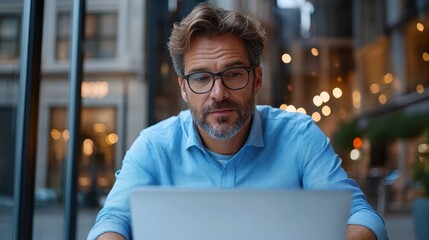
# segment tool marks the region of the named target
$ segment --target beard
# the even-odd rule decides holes
[[[188,100],[188,106],[192,115],[193,119],[197,126],[201,128],[210,136],[216,139],[221,140],[226,140],[231,138],[237,134],[242,128],[246,122],[248,120],[252,117],[255,105],[255,98],[254,93],[246,100],[244,104],[240,104],[229,100],[225,100],[219,101],[207,106],[203,107],[202,111],[199,111],[195,108],[190,105]],[[207,119],[208,115],[213,110],[220,109],[227,108],[235,109],[238,115],[238,117],[234,122],[230,123],[232,116],[224,116],[216,117],[214,123],[210,123]]]

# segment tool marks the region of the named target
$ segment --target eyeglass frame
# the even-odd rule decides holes
[[[258,66],[248,66],[250,67],[242,66],[234,66],[236,67],[231,67],[227,68],[222,71],[213,73],[214,72],[204,71],[198,71],[183,75],[181,77],[186,80],[187,83],[190,90],[196,94],[205,94],[211,91],[215,85],[216,77],[219,76],[223,86],[231,90],[240,90],[246,88],[250,80],[250,72],[256,68]],[[232,69],[237,69],[235,68],[245,69],[248,75],[246,84],[242,87],[238,88],[231,88],[226,85],[223,76],[224,72],[225,72]],[[206,73],[211,75],[212,77],[212,86],[207,91],[203,92],[196,92],[190,85],[189,81],[189,77],[194,74],[198,74],[199,73]]]

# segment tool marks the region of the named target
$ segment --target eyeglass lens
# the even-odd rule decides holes
[[[194,92],[199,93],[203,93],[207,92],[211,90],[214,84],[215,78],[218,74],[223,80],[223,84],[228,88],[232,90],[237,90],[245,87],[249,79],[249,69],[242,67],[237,67],[235,68],[231,68],[217,74],[209,72],[199,72],[193,73],[187,76],[187,79],[190,87]]]

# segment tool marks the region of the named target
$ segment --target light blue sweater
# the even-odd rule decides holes
[[[383,220],[377,214],[367,202],[363,193],[355,181],[348,177],[341,165],[341,160],[332,148],[328,139],[309,116],[302,114],[288,112],[266,106],[257,106],[253,118],[250,133],[246,142],[239,152],[232,157],[224,166],[214,159],[210,155],[203,145],[189,110],[181,112],[178,116],[172,117],[142,131],[127,153],[124,159],[122,169],[116,173],[116,181],[102,209],[98,215],[96,223],[89,234],[88,239],[92,240],[102,233],[110,231],[119,233],[128,239],[132,239],[129,205],[129,195],[132,190],[147,185],[158,185],[183,187],[228,188],[313,189],[328,189],[349,190],[352,194],[352,204],[348,223],[363,225],[372,230],[379,240],[384,240],[388,239]]]

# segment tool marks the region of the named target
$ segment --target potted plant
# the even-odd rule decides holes
[[[413,165],[413,180],[421,190],[421,197],[416,198],[413,205],[413,214],[415,230],[417,240],[429,239],[429,133],[427,130],[424,134],[424,139],[418,146],[418,156]]]

